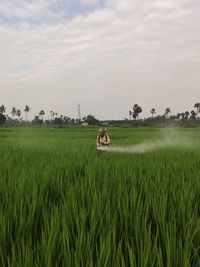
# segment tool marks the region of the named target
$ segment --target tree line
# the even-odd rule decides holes
[[[94,125],[99,123],[99,120],[96,119],[95,116],[90,114],[86,116],[81,119],[74,118],[70,118],[69,116],[60,115],[56,112],[51,110],[49,114],[48,114],[43,110],[42,110],[37,114],[36,114],[32,120],[28,120],[28,115],[31,110],[30,106],[26,105],[23,111],[22,111],[16,107],[12,107],[11,110],[6,113],[7,109],[5,105],[1,105],[0,108],[0,125],[6,124],[9,125],[44,125],[66,125],[83,124]],[[45,119],[45,115],[48,115],[49,119]],[[24,112],[25,117],[24,115],[23,117],[23,112]]]
[[[170,113],[171,115],[171,108],[169,107],[166,108],[164,113],[162,114],[164,115],[158,115],[157,118],[163,117],[173,119],[175,119],[180,120],[178,119],[186,120],[190,119],[194,120],[198,118],[198,114],[200,113],[200,103],[196,103],[194,106],[194,107],[196,110],[187,111],[179,113],[178,114],[169,116]],[[141,112],[142,114],[142,109],[138,104],[134,104],[133,108],[134,109],[129,111],[129,119],[135,119],[135,120],[139,119],[139,116]],[[150,111],[151,117],[149,118],[155,118],[156,113],[156,109],[154,108],[153,107]],[[147,119],[149,119],[148,117]]]
[[[32,120],[28,120],[28,116],[31,109],[29,105],[25,105],[23,111],[13,106],[9,112],[5,106],[6,105],[0,105],[0,125],[6,124],[9,125],[57,125],[61,126],[68,125],[81,125],[79,124],[88,125],[95,125],[103,123],[106,123],[106,121],[100,121],[96,119],[94,115],[90,114],[80,119],[73,118],[67,117],[69,116],[60,115],[56,112],[51,110],[48,114],[43,110],[39,111]],[[107,121],[107,123],[120,123],[118,124],[130,123],[133,121],[137,122],[137,124],[142,123],[149,124],[164,123],[167,121],[171,121],[171,122],[175,121],[192,122],[199,121],[198,115],[200,112],[200,103],[195,103],[194,107],[191,111],[187,111],[179,113],[175,115],[171,115],[171,107],[166,107],[162,115],[157,115],[156,108],[152,108],[149,112],[150,116],[144,119],[140,119],[140,115],[143,110],[141,106],[137,104],[134,104],[132,110],[129,110],[129,118],[124,118],[124,120]],[[48,115],[48,119],[45,119],[45,115]]]

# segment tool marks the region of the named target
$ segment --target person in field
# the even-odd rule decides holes
[[[110,143],[110,139],[108,135],[107,134],[106,129],[100,129],[99,131],[99,135],[97,137],[96,141],[97,149],[104,149],[108,148],[108,147]]]

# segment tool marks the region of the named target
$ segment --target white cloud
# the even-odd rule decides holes
[[[24,0],[15,0],[13,1],[4,1],[0,2],[0,16],[2,16],[8,19],[21,18],[35,17],[45,15],[45,11],[46,11],[49,9],[51,2],[52,1],[40,0],[32,2]]]
[[[92,7],[94,8],[100,4],[102,0],[43,0],[39,0],[35,1],[29,0],[14,0],[10,1],[4,1],[0,2],[0,20],[5,23],[8,23],[14,25],[20,26],[25,25],[32,26],[36,24],[38,25],[42,24],[55,23],[62,22],[70,19],[79,14],[87,14]],[[86,7],[83,6],[86,5]]]
[[[91,112],[102,118],[113,118],[128,116],[127,112],[134,103],[142,104],[146,115],[153,105],[161,112],[169,105],[174,112],[183,109],[190,109],[195,101],[199,101],[199,90],[200,80],[199,76],[200,64],[200,36],[199,32],[200,22],[199,9],[193,1],[190,6],[188,1],[154,0],[145,1],[131,0],[107,0],[106,8],[98,10],[86,16],[78,16],[73,21],[51,25],[45,25],[32,29],[23,27],[16,29],[4,25],[0,25],[0,77],[2,101],[7,105],[19,105],[32,104],[34,113],[43,108],[49,109],[57,108],[58,112],[76,117],[76,103],[81,102],[83,115]],[[8,10],[7,16],[24,16],[35,13],[40,17],[48,2],[40,0],[32,8],[26,6],[27,15],[23,13],[20,9],[12,14]],[[0,4],[0,15],[3,7]]]

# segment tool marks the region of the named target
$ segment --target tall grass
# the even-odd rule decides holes
[[[91,267],[144,266],[200,266],[200,152],[199,129],[180,129],[179,134],[191,139],[195,145],[190,148],[182,147],[173,147],[165,148],[143,154],[96,153],[95,147],[96,129],[1,129],[0,134],[0,266],[86,266]],[[121,145],[135,144],[145,140],[160,137],[160,129],[110,129],[110,136],[114,144]]]

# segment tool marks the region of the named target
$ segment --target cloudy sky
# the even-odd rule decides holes
[[[12,106],[23,109],[26,104],[31,105],[31,117],[43,109],[48,113],[52,110],[71,117],[77,117],[77,107],[80,102],[82,116],[92,113],[99,119],[114,119],[128,117],[128,112],[136,102],[143,107],[143,117],[147,116],[152,107],[156,108],[158,114],[163,114],[166,107],[170,107],[173,113],[188,110],[192,110],[195,103],[200,101],[200,0],[54,0],[1,0],[0,5],[0,89],[1,103],[7,107],[9,114]]]

